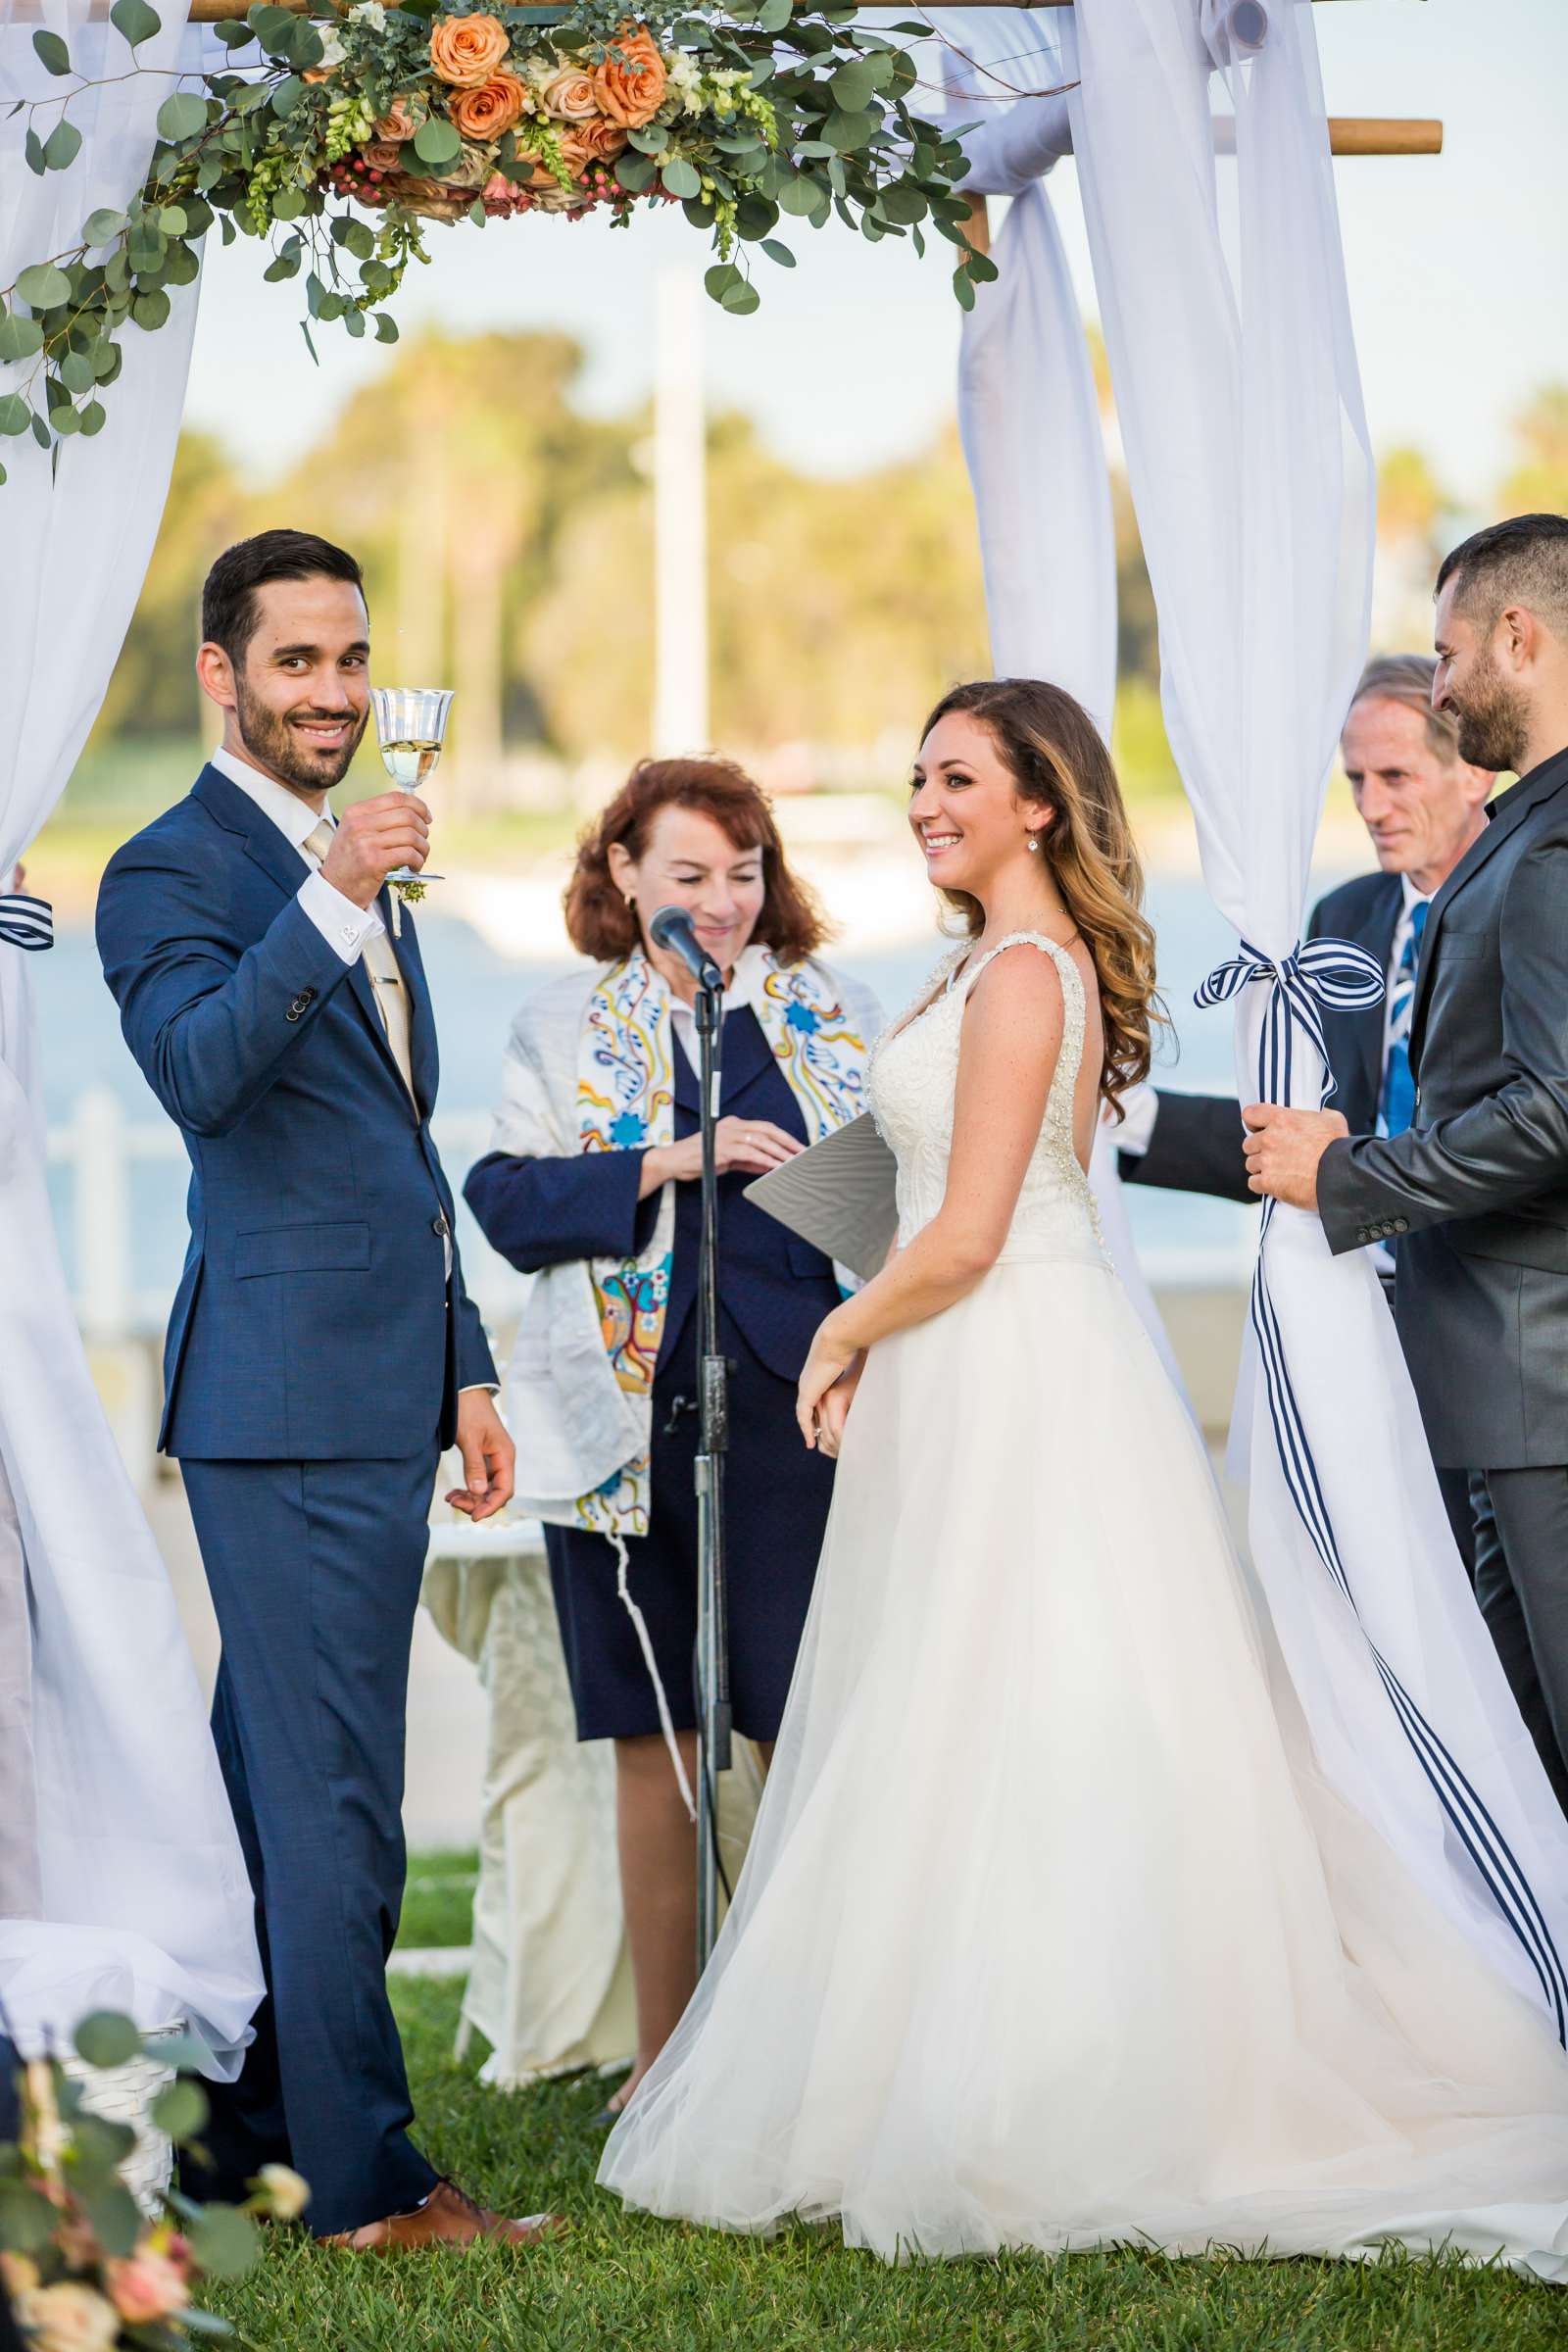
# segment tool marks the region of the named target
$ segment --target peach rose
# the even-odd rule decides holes
[[[503,71],[476,87],[462,89],[447,108],[452,122],[465,138],[484,144],[497,140],[520,120],[529,96],[525,85],[516,75]]]
[[[405,96],[399,96],[385,115],[376,122],[374,127],[379,142],[403,142],[415,136],[417,124]]]
[[[557,120],[571,122],[586,121],[598,116],[600,109],[592,74],[577,68],[567,68],[557,74],[542,91],[542,104],[547,115]]]
[[[506,29],[494,17],[482,13],[460,18],[443,19],[432,27],[429,46],[432,68],[438,78],[456,87],[474,87],[487,80],[509,53],[510,43]]]
[[[627,131],[618,124],[600,117],[592,122],[575,126],[563,137],[561,147],[563,158],[575,174],[591,161],[609,161],[619,155],[627,145]]]
[[[106,2266],[105,2278],[114,2307],[128,2326],[149,2326],[183,2308],[189,2302],[189,2291],[179,2267],[152,2249],[144,2249],[128,2258],[113,2260]]]
[[[33,2352],[111,2352],[120,2335],[120,2320],[114,2308],[85,2283],[69,2280],[28,2290],[19,2299],[15,2314]]]
[[[617,32],[614,45],[594,74],[594,86],[602,113],[627,127],[639,127],[651,121],[664,99],[667,75],[662,59],[649,28],[627,24]]]
[[[377,140],[362,146],[359,153],[367,168],[373,171],[394,172],[400,168],[402,146],[398,140]]]

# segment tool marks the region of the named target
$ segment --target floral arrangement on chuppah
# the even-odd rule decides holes
[[[752,254],[791,268],[795,255],[775,233],[785,214],[819,227],[835,215],[872,241],[908,236],[922,252],[925,222],[957,248],[954,290],[966,307],[995,266],[969,242],[959,139],[912,110],[919,82],[909,43],[931,37],[928,25],[862,26],[854,8],[765,0],[732,11],[701,1],[628,18],[625,0],[574,0],[561,8],[507,6],[454,17],[423,0],[361,0],[341,13],[319,0],[302,15],[265,1],[216,28],[232,62],[206,74],[171,73],[146,183],[126,211],[95,211],[71,248],[35,261],[0,291],[0,361],[20,368],[19,388],[0,393],[0,435],[31,432],[41,445],[101,428],[127,322],[155,331],[170,318],[170,291],[197,275],[197,243],[217,220],[225,242],[243,233],[271,243],[268,279],[304,278],[311,326],[337,320],[351,336],[397,337],[389,306],[412,260],[428,260],[421,223],[604,211],[619,225],[651,204],[677,206],[716,251],[707,290],[732,314],[758,308]],[[62,36],[39,29],[32,46],[60,91],[26,101],[25,159],[38,173],[70,168],[81,145],[72,103],[102,83],[77,73]],[[149,0],[114,0],[109,15],[131,59],[162,25]]]

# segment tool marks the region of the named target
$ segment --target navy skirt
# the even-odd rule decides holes
[[[766,1370],[726,1316],[721,1342],[735,1368],[730,1380],[731,1439],[725,1473],[731,1690],[735,1731],[753,1740],[771,1740],[777,1735],[809,1602],[831,1498],[834,1464],[805,1446],[795,1419],[796,1385]],[[694,1465],[700,1426],[696,1409],[674,1410],[680,1398],[693,1405],[698,1393],[695,1314],[670,1354],[661,1359],[653,1392],[652,1512],[649,1536],[628,1539],[629,1590],[643,1612],[676,1728],[695,1729],[698,1548]],[[661,1729],[654,1687],[628,1611],[618,1594],[615,1552],[607,1539],[575,1529],[548,1525],[544,1533],[580,1740],[657,1735]]]

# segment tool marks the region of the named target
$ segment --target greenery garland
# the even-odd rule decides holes
[[[411,261],[428,261],[420,223],[603,211],[623,226],[641,205],[678,203],[718,256],[705,279],[710,296],[733,314],[757,309],[753,250],[793,268],[795,255],[773,232],[787,214],[820,228],[834,213],[871,241],[908,235],[923,254],[923,222],[956,246],[954,291],[966,308],[996,267],[968,241],[960,140],[911,110],[918,77],[907,44],[931,36],[926,24],[863,27],[852,7],[767,0],[734,13],[702,2],[628,20],[625,0],[573,0],[565,7],[502,6],[465,17],[440,13],[433,0],[363,0],[341,12],[320,0],[302,16],[264,1],[215,28],[236,65],[204,74],[171,71],[146,181],[127,212],[93,212],[74,246],[27,266],[0,294],[0,360],[24,369],[18,389],[0,393],[0,435],[30,433],[42,448],[103,427],[102,393],[120,374],[125,324],[156,331],[170,318],[170,291],[197,276],[199,241],[217,220],[225,244],[241,233],[270,242],[270,281],[305,275],[307,344],[314,324],[338,321],[351,336],[397,339],[390,306]],[[25,103],[25,160],[37,173],[70,168],[81,146],[71,104],[101,81],[77,74],[62,36],[39,29],[32,44],[45,70],[69,87]],[[110,22],[136,55],[162,26],[148,0],[114,0]]]

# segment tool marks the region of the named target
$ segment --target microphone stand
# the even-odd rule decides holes
[[[698,1638],[697,1642],[699,1819],[698,1826],[698,1965],[705,1970],[712,1951],[718,1925],[717,1775],[731,1764],[731,1712],[724,1533],[724,1459],[729,1440],[728,1364],[721,1348],[718,1299],[716,1129],[720,1084],[721,976],[714,972],[700,981],[694,1009],[699,1049],[702,1154],[702,1224],[699,1278],[700,1439],[694,1473],[698,1505]]]

